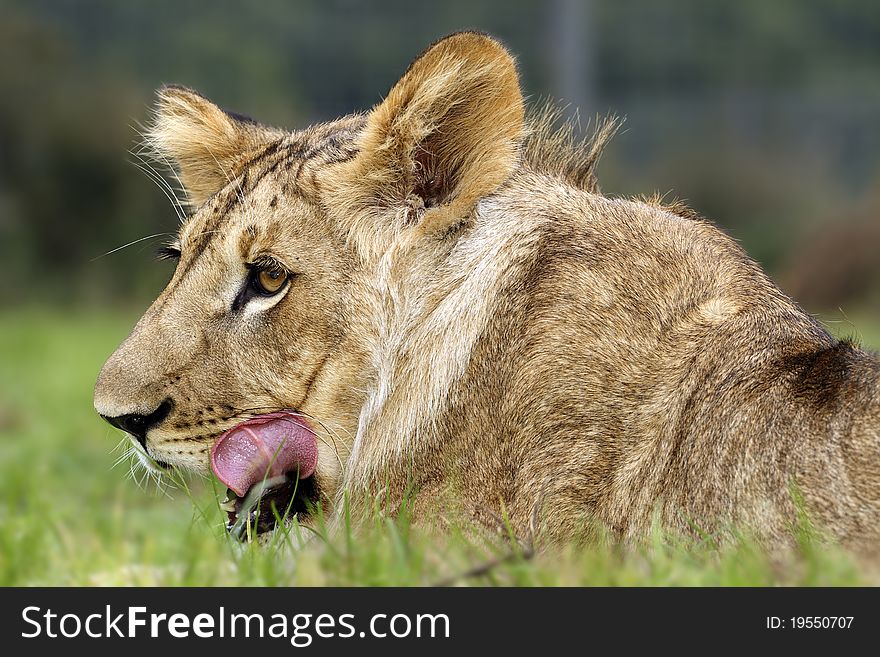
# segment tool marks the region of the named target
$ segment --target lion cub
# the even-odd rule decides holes
[[[656,516],[672,529],[744,527],[770,543],[785,542],[797,512],[793,489],[813,519],[835,539],[851,545],[876,545],[880,523],[880,361],[852,344],[839,341],[779,290],[737,244],[710,223],[676,208],[602,196],[593,169],[610,129],[602,129],[594,143],[577,145],[540,118],[526,118],[515,62],[500,43],[480,33],[457,33],[436,43],[415,60],[382,102],[368,112],[300,130],[278,130],[226,112],[190,89],[162,88],[148,142],[162,161],[171,162],[193,210],[166,253],[179,260],[173,278],[100,373],[95,392],[96,411],[129,434],[148,467],[212,471],[233,493],[227,503],[232,527],[243,515],[269,529],[275,514],[253,515],[253,497],[307,519],[317,502],[331,515],[345,492],[354,508],[392,510],[413,490],[417,518],[443,512],[507,517],[523,533],[535,519],[545,539],[566,540],[599,523],[623,538],[642,537]]]

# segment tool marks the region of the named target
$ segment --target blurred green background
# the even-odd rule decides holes
[[[371,106],[381,98],[415,55],[436,38],[460,28],[479,28],[501,37],[519,58],[525,92],[534,100],[550,97],[579,110],[584,119],[611,112],[626,117],[625,131],[611,143],[599,173],[606,193],[630,195],[662,191],[685,199],[728,231],[810,310],[867,313],[880,318],[880,109],[880,4],[871,1],[745,0],[738,2],[595,0],[413,3],[340,0],[238,2],[1,0],[0,35],[0,303],[38,302],[141,305],[157,292],[169,270],[151,261],[158,237],[106,257],[94,258],[134,239],[175,229],[176,217],[161,191],[130,163],[136,123],[146,121],[155,88],[169,82],[188,84],[226,107],[271,124],[295,127]]]
[[[185,535],[191,503],[146,496],[124,479],[125,466],[112,471],[110,449],[121,436],[99,422],[91,410],[91,388],[101,364],[170,276],[171,264],[155,262],[153,252],[178,225],[174,210],[159,188],[132,163],[137,123],[146,121],[155,89],[164,83],[188,84],[226,107],[270,124],[297,127],[371,106],[381,98],[417,54],[433,40],[456,29],[477,28],[499,36],[519,58],[524,91],[535,102],[551,97],[587,118],[610,113],[626,117],[625,130],[611,142],[598,171],[605,193],[628,196],[659,191],[683,199],[742,243],[784,288],[839,335],[852,335],[880,348],[880,3],[865,0],[743,0],[727,3],[692,0],[538,0],[417,2],[340,0],[233,2],[228,1],[0,0],[0,507],[0,583],[92,582],[94,573],[118,573],[123,564],[164,563],[183,546],[154,528],[168,523]],[[191,581],[210,583],[211,572]],[[159,234],[107,255],[117,247]]]

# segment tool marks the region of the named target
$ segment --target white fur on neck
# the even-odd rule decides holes
[[[494,313],[498,294],[514,278],[507,272],[532,252],[541,232],[534,228],[546,218],[525,219],[503,208],[496,199],[484,199],[477,207],[473,228],[464,234],[450,252],[432,252],[423,244],[412,244],[404,233],[380,259],[368,308],[375,322],[369,347],[376,378],[360,414],[358,429],[346,474],[345,489],[366,489],[388,463],[407,461],[416,449],[431,446],[431,428],[448,403],[449,395],[465,372],[475,346]]]

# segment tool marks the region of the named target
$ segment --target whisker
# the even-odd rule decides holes
[[[173,190],[164,179],[147,164],[143,164],[130,160],[129,162],[145,173],[150,180],[162,191],[171,204],[179,221],[184,222],[186,218],[186,213],[182,207]]]
[[[149,129],[138,121],[136,131],[140,135],[142,140],[138,152],[139,155],[146,155],[155,159],[157,158],[161,160],[174,177],[178,184],[180,193],[184,196],[184,198],[188,197],[185,186],[179,176],[175,167],[169,161],[162,151],[150,145],[149,135]],[[182,207],[182,202],[178,202]]]
[[[165,232],[163,233],[159,233],[139,238],[121,246],[115,248],[103,254],[91,259],[90,262],[93,262],[101,258],[115,253],[135,244],[148,240],[173,235],[170,233]]]
[[[134,448],[129,447],[118,457],[112,465],[111,469],[118,467],[122,463],[128,460],[136,457]]]
[[[329,432],[334,433],[327,425],[325,422],[310,414],[306,412],[302,411],[296,411],[300,414],[307,418],[319,423],[323,427]],[[352,433],[340,425],[334,424],[335,427],[340,430],[347,434],[350,438],[354,436]]]
[[[136,167],[146,175],[150,181],[156,185],[171,204],[179,221],[184,222],[187,214],[180,205],[173,190],[168,186],[166,181],[161,176],[145,165],[128,159],[128,162]]]
[[[130,478],[140,490],[141,487],[140,482],[138,478],[138,462],[135,460],[131,460],[129,466],[129,472]]]
[[[123,436],[109,452],[111,454],[120,450],[126,451],[130,446],[130,442],[127,437],[128,436]],[[107,431],[111,431],[109,427]]]
[[[128,153],[137,159],[144,169],[158,184],[171,193],[172,201],[182,214],[186,214],[182,203],[177,195],[178,191],[183,192],[184,190],[182,187],[178,190],[174,188],[158,170],[153,165],[150,159],[152,155],[141,150],[129,150]],[[137,163],[129,160],[133,164]]]
[[[133,156],[138,158],[153,174],[152,179],[163,186],[170,194],[170,199],[181,224],[186,220],[187,214],[183,201],[178,197],[178,192],[185,198],[189,198],[186,189],[174,168],[158,147],[154,144],[149,135],[149,129],[137,121],[137,127],[131,126],[140,136],[141,140],[137,148],[129,151]],[[161,160],[174,177],[179,185],[178,189],[173,188],[169,182],[150,163],[150,159],[156,161]],[[188,199],[185,205],[190,206]]]
[[[234,407],[230,407],[235,413],[264,413],[279,410],[280,405],[271,406],[252,407],[241,409]],[[341,440],[341,437],[330,428],[327,423],[311,414],[301,410],[295,410],[296,413],[316,422],[329,433],[333,434]],[[349,438],[353,437],[352,433],[340,425],[334,424],[337,430],[344,432]]]
[[[331,448],[339,463],[341,470],[344,471],[345,467],[340,455],[334,439],[332,444],[327,441],[310,427],[298,422],[291,418],[284,418],[284,421],[288,422],[300,428],[306,429],[327,447]]]

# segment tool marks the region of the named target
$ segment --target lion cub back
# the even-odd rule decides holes
[[[504,283],[491,298],[474,299],[474,305],[491,316],[471,353],[468,367],[452,394],[453,401],[438,427],[444,449],[424,451],[425,467],[413,470],[433,473],[436,486],[464,487],[472,514],[501,505],[524,532],[537,512],[548,535],[562,538],[585,533],[598,523],[624,536],[643,536],[658,512],[667,524],[684,529],[697,526],[709,531],[734,523],[752,527],[763,539],[785,541],[795,514],[791,486],[802,487],[805,498],[840,537],[859,530],[825,511],[833,495],[835,508],[864,509],[868,493],[876,509],[876,493],[848,482],[830,436],[841,422],[873,413],[872,427],[880,426],[875,393],[847,398],[846,381],[826,381],[841,397],[833,409],[797,392],[802,360],[816,354],[875,383],[880,378],[876,360],[836,340],[775,287],[738,246],[709,223],[641,203],[607,199],[530,172],[521,172],[504,193],[481,204],[478,223],[496,235],[506,268]]]

